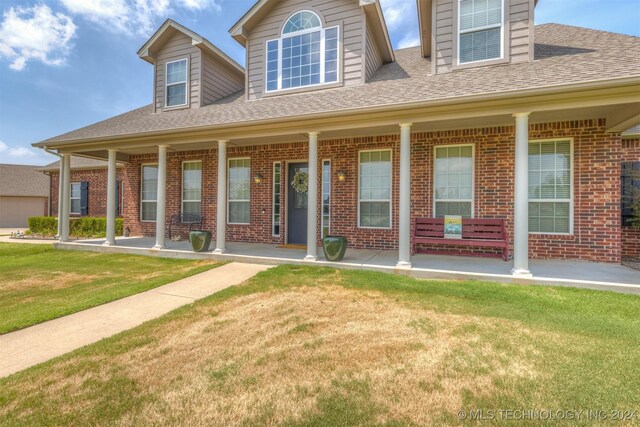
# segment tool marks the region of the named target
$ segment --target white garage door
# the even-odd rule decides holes
[[[27,221],[30,216],[42,216],[47,214],[47,199],[36,197],[0,197],[0,228],[5,228],[18,227],[23,228],[27,227]]]

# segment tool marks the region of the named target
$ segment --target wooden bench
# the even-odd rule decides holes
[[[417,218],[416,222],[412,250],[412,254],[416,254],[416,245],[444,245],[449,246],[502,249],[501,253],[487,253],[468,251],[454,251],[427,249],[417,249],[421,253],[436,253],[454,255],[501,256],[504,261],[508,261],[509,251],[509,242],[504,219],[462,219],[462,239],[454,239],[444,238],[444,218]]]
[[[198,214],[186,213],[182,213],[178,214],[171,214],[170,221],[168,229],[168,236],[170,240],[172,237],[172,230],[177,227],[184,226],[188,226],[188,231],[197,230],[201,229],[203,220],[202,216]]]

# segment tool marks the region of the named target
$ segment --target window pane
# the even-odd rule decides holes
[[[157,205],[155,201],[153,202],[147,202],[143,201],[141,205],[141,219],[144,221],[156,221],[156,207]]]
[[[80,214],[81,212],[81,203],[80,199],[72,199],[71,202],[70,209],[70,213],[76,214]]]
[[[281,163],[279,162],[274,164],[273,187],[273,235],[277,237],[280,233],[280,211],[281,179]]]
[[[529,231],[545,233],[570,233],[571,189],[571,145],[569,140],[556,141],[530,142],[529,147]],[[554,199],[559,201],[548,201]]]
[[[249,223],[250,178],[250,159],[230,159],[229,164],[228,193],[229,203],[229,223]]]
[[[464,217],[471,217],[472,213],[473,185],[473,146],[455,146],[453,147],[437,147],[435,151],[435,197],[436,203],[435,216],[440,217],[447,215],[461,215]],[[446,203],[445,200],[452,200]]]
[[[183,213],[195,213],[200,214],[199,207],[201,199],[202,169],[202,162],[187,162],[183,164],[183,201],[188,202],[197,202],[198,207],[198,211],[186,211],[186,204],[183,205]],[[191,208],[193,210],[193,204]]]
[[[186,104],[186,83],[178,84],[167,86],[167,107],[173,106],[182,105]]]
[[[390,227],[390,202],[360,202],[360,225],[363,227],[375,227],[386,228]]]
[[[310,85],[320,82],[320,39],[321,31],[310,33],[283,39],[283,46],[288,46],[282,50],[282,88],[291,88]]]
[[[183,213],[200,215],[201,213],[201,202],[183,202]]]
[[[250,219],[249,210],[249,202],[238,202],[230,201],[229,204],[229,223],[248,224]]]
[[[187,78],[187,60],[180,60],[182,61],[173,62],[167,64],[167,84],[170,84],[182,82],[186,82]]]
[[[81,196],[81,184],[79,183],[71,183],[71,198],[80,198]]]
[[[493,29],[483,30],[460,35],[460,62],[463,63],[491,59],[500,58],[501,54],[501,31],[499,27]]]
[[[307,11],[303,11],[295,14],[288,20],[283,28],[283,34],[309,29],[321,26],[320,20],[314,13]]]
[[[157,187],[158,183],[157,170],[157,165],[146,165],[142,167],[142,201],[155,201],[157,198]]]
[[[500,24],[502,20],[502,0],[462,0],[460,3],[460,30],[467,30],[483,26]]]
[[[330,185],[331,165],[330,161],[323,161],[322,186],[322,236],[325,237],[329,235],[330,219]]]

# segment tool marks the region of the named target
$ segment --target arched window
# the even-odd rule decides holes
[[[268,41],[266,45],[266,57],[267,61],[266,74],[266,88],[267,92],[338,82],[338,63],[339,59],[338,48],[339,27],[323,28],[321,20],[313,11],[298,11],[288,18],[282,29],[282,36],[278,39]]]
[[[315,28],[319,28],[322,26],[319,17],[315,13],[308,11],[302,11],[297,13],[290,17],[286,23],[283,28],[282,34],[287,34],[311,29]]]

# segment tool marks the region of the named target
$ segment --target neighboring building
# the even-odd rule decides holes
[[[0,228],[26,228],[28,224],[28,218],[34,216],[43,216],[47,215],[49,196],[49,187],[47,178],[37,171],[37,166],[25,165],[0,164]]]
[[[107,194],[107,162],[101,160],[72,156],[70,167],[71,174],[70,183],[70,216],[106,216]],[[49,215],[58,216],[58,208],[60,169],[60,160],[37,169],[49,177],[51,200],[49,208]],[[124,206],[123,200],[125,192],[124,177],[124,169],[122,164],[117,164],[117,174],[116,191],[118,195],[116,202],[116,216],[122,216]]]
[[[393,51],[378,0],[259,0],[230,30],[231,36],[246,48],[246,72],[205,38],[168,19],[137,54],[154,67],[154,95],[150,105],[33,145],[125,162],[125,224],[133,234],[156,236],[157,248],[164,247],[166,222],[171,215],[182,212],[199,212],[216,236],[217,251],[225,251],[226,240],[275,244],[307,244],[308,260],[316,259],[317,244],[325,233],[347,236],[351,248],[398,249],[398,267],[409,267],[415,218],[450,216],[505,219],[514,261],[514,274],[528,274],[528,258],[576,259],[620,263],[625,239],[636,239],[621,228],[621,164],[624,159],[638,161],[637,145],[624,143],[620,132],[640,123],[640,38],[556,24],[534,26],[535,0],[418,0],[421,46]]]

